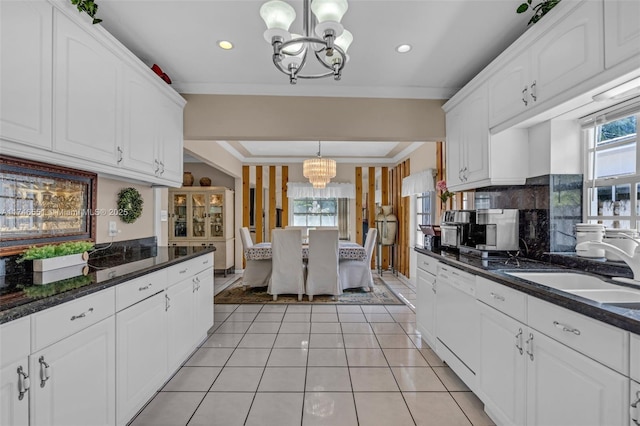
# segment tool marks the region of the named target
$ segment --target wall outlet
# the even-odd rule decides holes
[[[109,221],[108,234],[111,238],[112,237],[116,236],[118,232],[117,227],[117,225],[115,221]]]

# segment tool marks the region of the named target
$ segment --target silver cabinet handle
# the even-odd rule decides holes
[[[155,164],[154,174],[156,174],[157,175],[160,169],[160,165],[158,160],[156,159],[154,159],[154,166]]]
[[[526,352],[529,356],[530,360],[532,361],[534,360],[533,347],[532,349],[533,343],[533,341],[534,337],[532,333],[529,333],[529,337],[526,341]]]
[[[165,311],[169,311],[168,310],[170,307],[170,299],[168,295],[166,293],[165,295]]]
[[[522,340],[523,332],[522,328],[519,328],[519,332],[518,332],[515,337],[516,341],[515,347],[519,350],[520,355],[524,354],[523,353]]]
[[[197,290],[197,283],[196,278],[193,278],[192,281],[193,286],[192,287],[192,293],[195,293]]]
[[[161,167],[160,171],[160,175],[163,175],[165,171],[164,163],[161,161],[159,161],[160,167]]]
[[[580,330],[571,327],[558,322],[559,321],[553,321],[553,325],[557,328],[561,329],[563,331],[572,333],[576,335],[580,335],[581,334]]]
[[[537,100],[537,93],[536,95],[537,89],[537,83],[534,79],[534,81],[531,86],[531,97],[535,103]]]
[[[179,273],[182,274],[186,273],[188,269],[182,269],[184,270],[180,270]]]
[[[528,87],[524,86],[526,87],[522,90],[522,100],[525,106],[529,105],[528,104],[527,97]]]
[[[92,313],[94,310],[95,309],[91,307],[86,311],[78,315],[73,315],[70,319],[71,321],[75,321],[74,320],[86,317],[86,315]]]
[[[640,425],[640,391],[636,391],[636,399],[630,406],[630,417],[633,422],[637,425]]]
[[[123,158],[123,151],[121,147],[119,146],[117,147],[118,157],[117,162],[118,164],[122,162]]]
[[[41,381],[40,385],[43,389],[45,385],[47,380],[49,380],[51,371],[50,370],[50,365],[44,361],[44,356],[39,357],[40,371],[40,375]]]
[[[437,293],[436,288],[436,281],[434,280],[431,285],[432,289],[432,291],[434,294]]]
[[[500,295],[493,292],[491,292],[490,295],[495,299],[501,301],[505,301],[505,297]]]
[[[145,286],[139,287],[139,291],[144,291],[149,289],[152,285],[152,283],[150,283]]]
[[[208,264],[209,262],[209,260],[206,260],[201,263],[203,264]]]
[[[28,375],[23,371],[23,367],[19,366],[17,369],[18,379],[18,390],[19,392],[18,399],[21,400],[24,398],[25,393],[29,390],[30,386],[30,380]]]

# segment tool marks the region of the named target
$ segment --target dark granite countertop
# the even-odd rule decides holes
[[[198,256],[215,251],[215,247],[207,247],[197,246],[193,247],[181,246],[162,247],[153,246],[149,247],[122,248],[111,250],[105,255],[89,257],[87,275],[82,274],[43,285],[34,284],[35,274],[27,268],[22,268],[11,274],[0,276],[0,324],[82,297],[154,271],[162,269]]]
[[[548,254],[544,261],[522,258],[495,258],[483,259],[477,255],[452,251],[432,251],[416,247],[415,251],[435,258],[442,262],[523,292],[527,294],[606,323],[640,335],[640,310],[624,308],[597,302],[540,284],[508,275],[507,272],[520,271],[552,270],[583,273],[596,276],[601,279],[622,286],[628,286],[624,283],[612,281],[609,277],[616,276],[631,278],[630,269],[622,262],[606,262],[602,260],[582,259],[570,254]],[[639,288],[628,285],[633,288]]]

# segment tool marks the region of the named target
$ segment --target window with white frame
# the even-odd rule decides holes
[[[638,228],[640,224],[640,151],[637,144],[637,124],[640,117],[640,100],[636,99],[622,105],[594,115],[583,120],[583,133],[586,149],[586,168],[584,188],[584,220],[590,223],[602,223],[608,228]]]
[[[434,211],[434,198],[435,194],[432,190],[431,192],[416,194],[416,226],[417,230],[415,244],[421,246],[423,245],[424,235],[420,229],[420,225],[431,225],[435,224]]]
[[[337,227],[339,232],[339,237],[342,241],[350,239],[349,232],[349,199],[345,198],[299,198],[293,200],[293,205],[292,226],[301,226],[310,228],[333,227]]]

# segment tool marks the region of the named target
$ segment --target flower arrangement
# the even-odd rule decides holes
[[[436,183],[436,189],[442,192],[439,196],[442,202],[442,203],[446,203],[449,198],[454,197],[455,193],[448,191],[447,184],[445,180],[441,180]]]

